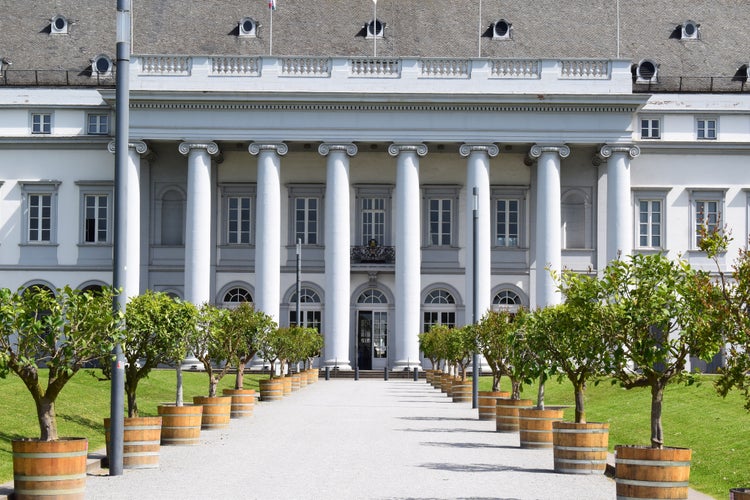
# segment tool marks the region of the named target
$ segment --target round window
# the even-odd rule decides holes
[[[684,31],[687,36],[691,37],[695,34],[696,30],[696,28],[695,24],[689,22],[684,25]]]
[[[64,17],[60,16],[59,16],[54,19],[53,23],[54,27],[57,31],[61,31],[65,30],[67,22],[66,21]]]
[[[242,24],[242,28],[245,33],[249,33],[253,31],[254,27],[254,24],[252,20],[248,19],[244,20]]]
[[[651,80],[655,76],[656,72],[656,67],[654,63],[650,61],[646,60],[641,62],[638,67],[638,76],[643,79],[647,80]]]
[[[110,71],[112,67],[112,63],[110,59],[105,55],[100,55],[95,58],[94,63],[94,68],[96,72],[102,74],[106,73]]]
[[[509,30],[509,26],[508,22],[504,20],[499,20],[501,21],[496,22],[494,27],[495,33],[496,36],[503,37],[507,35]]]
[[[369,24],[369,30],[371,35],[379,35],[381,32],[383,27],[382,23],[378,20],[374,20],[376,21],[371,21]]]

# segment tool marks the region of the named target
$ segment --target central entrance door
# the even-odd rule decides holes
[[[359,310],[357,317],[357,345],[358,367],[362,370],[381,369],[385,367],[387,362],[387,312],[383,311],[367,311]]]

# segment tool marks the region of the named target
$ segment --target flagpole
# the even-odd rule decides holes
[[[273,13],[274,9],[273,7],[273,3],[269,2],[270,18],[269,39],[269,56],[272,56],[273,38]]]
[[[373,8],[374,15],[373,24],[373,39],[374,57],[377,57],[377,0],[373,0],[374,7]]]

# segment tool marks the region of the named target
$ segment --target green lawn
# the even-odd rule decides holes
[[[691,471],[691,487],[718,498],[726,498],[731,487],[750,486],[750,417],[744,409],[739,395],[731,394],[725,401],[714,393],[711,377],[704,377],[704,382],[698,387],[671,386],[665,396],[664,432],[667,446],[690,447],[693,451],[693,465]],[[605,381],[587,390],[587,412],[589,421],[605,421],[610,423],[610,449],[616,444],[649,444],[650,392],[646,389],[626,391]],[[57,405],[58,422],[61,436],[87,436],[91,451],[103,447],[103,418],[109,414],[110,386],[108,382],[100,382],[82,371],[64,388]],[[39,435],[32,398],[16,376],[0,379],[0,484],[12,479],[11,439]],[[158,370],[140,384],[139,401],[142,416],[157,415],[156,405],[174,400],[174,371]],[[573,405],[573,396],[569,384],[547,383],[546,402],[550,405]],[[187,401],[194,395],[207,395],[208,380],[205,374],[187,372],[185,376],[184,392]],[[245,387],[258,390],[258,375],[245,377]],[[234,385],[231,374],[222,380],[219,390]],[[528,387],[523,395],[535,400],[536,388]],[[482,377],[480,390],[489,390],[490,378]],[[572,408],[566,411],[566,419],[572,420]],[[502,388],[507,391],[507,379]]]
[[[713,388],[711,376],[703,376],[701,385],[688,387],[672,385],[665,392],[663,421],[665,446],[692,448],[691,487],[717,498],[728,498],[729,488],[750,486],[750,415],[744,410],[742,401],[738,394],[731,394],[725,399],[717,396]],[[650,444],[650,388],[634,389],[628,391],[604,381],[597,386],[592,386],[587,390],[586,409],[588,422],[610,422],[609,446],[612,451],[617,444],[631,444],[646,445]],[[545,403],[549,405],[574,405],[574,399],[570,384],[553,381],[546,385]],[[529,387],[524,390],[523,396],[536,401],[536,387]],[[480,384],[480,390],[490,390],[491,381],[484,377]],[[572,421],[574,417],[573,408],[568,408],[565,413],[565,419]],[[503,380],[503,390],[509,390],[509,381]]]

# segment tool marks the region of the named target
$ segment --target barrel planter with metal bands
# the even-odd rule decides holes
[[[654,498],[659,499],[688,499],[691,458],[691,450],[684,448],[666,448],[660,449],[643,446],[625,446],[617,445],[615,449],[615,462],[616,470],[615,474],[617,498],[621,500]]]
[[[63,438],[56,441],[22,440],[12,440],[14,483],[14,498],[18,500],[36,498],[83,499],[85,494],[87,456],[88,452],[88,442],[86,438]]]
[[[606,463],[608,448],[608,437],[609,423],[591,423],[553,422],[553,448],[554,468],[556,472],[572,474],[604,474],[606,467]]]

